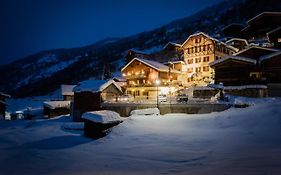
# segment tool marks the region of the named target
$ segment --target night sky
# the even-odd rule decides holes
[[[67,48],[87,45],[108,37],[120,37],[127,36],[159,27],[172,21],[179,18],[186,17],[195,13],[200,10],[217,3],[221,0],[135,0],[102,0],[98,1],[92,0],[0,0],[0,20],[1,24],[0,29],[0,64],[7,63],[17,59],[42,50],[57,48]]]

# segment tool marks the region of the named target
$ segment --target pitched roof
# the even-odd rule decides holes
[[[0,96],[4,96],[6,98],[10,98],[11,96],[2,92],[0,92]]]
[[[146,55],[150,55],[148,53],[141,51],[133,49],[129,49],[127,52],[131,51],[136,53]]]
[[[120,70],[122,71],[128,67],[132,62],[136,60],[143,63],[144,64],[159,71],[160,72],[170,72],[168,71],[175,73],[180,73],[179,71],[172,69],[169,67],[161,63],[154,61],[138,58],[135,58],[133,59]]]
[[[70,106],[70,101],[47,101],[43,102],[43,105],[51,109],[62,108],[69,108]]]
[[[267,35],[269,35],[276,32],[277,30],[278,32],[281,28],[281,26],[279,27],[278,27],[268,32]]]
[[[99,80],[92,79],[77,83],[79,84],[75,87],[74,88],[74,92],[83,92],[87,91],[94,92],[101,92],[105,89],[110,85],[113,84],[121,93],[122,91],[122,90],[120,86],[113,80]]]
[[[263,16],[270,15],[274,15],[281,16],[281,12],[263,12],[259,14],[252,18],[247,21],[248,24],[253,22]]]
[[[4,101],[0,100],[0,104],[2,104],[6,106],[8,104]]]
[[[228,60],[236,60],[245,62],[253,64],[256,64],[256,60],[250,58],[235,56],[228,55],[230,56],[226,56],[221,59],[219,59],[210,63],[209,66],[211,66],[211,67],[220,63],[224,62]]]
[[[281,51],[279,51],[266,55],[262,56],[261,58],[260,56],[259,63],[260,63],[265,60],[267,60],[271,58],[276,56],[281,55]]]
[[[183,45],[176,43],[172,42],[168,42],[163,48],[164,50],[168,45],[172,45],[177,47],[181,47]]]
[[[194,34],[193,34],[188,37],[181,46],[183,47],[190,38],[195,36],[202,35],[210,39],[223,45],[229,48],[230,49],[235,50],[233,51],[237,51],[240,50],[232,46],[228,45],[227,44],[223,42],[218,40],[219,39],[214,38],[203,32],[199,32]]]
[[[274,51],[279,51],[276,49],[268,48],[252,45],[251,46],[245,49],[233,54],[234,56],[235,54],[235,56],[245,52],[251,49],[260,49],[265,50],[272,51],[276,52]]]

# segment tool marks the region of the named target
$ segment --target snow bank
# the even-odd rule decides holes
[[[122,119],[118,113],[113,111],[105,110],[101,110],[103,111],[97,111],[87,112],[82,115],[82,118],[85,119],[92,121],[96,123],[108,124],[111,123],[121,122],[122,120]]]
[[[142,109],[134,110],[130,112],[130,115],[159,115],[160,113],[159,109],[157,108],[148,108],[146,109]]]

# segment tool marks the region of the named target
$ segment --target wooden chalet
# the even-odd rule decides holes
[[[170,42],[166,44],[160,52],[154,54],[153,57],[154,57],[156,61],[163,63],[171,61],[183,61],[183,50],[181,46],[181,44],[173,43],[174,42]]]
[[[281,21],[281,12],[263,12],[249,20],[247,22],[248,25],[243,29],[241,31],[246,38],[247,39],[250,41],[268,41],[267,34],[269,32],[279,27],[280,27]]]
[[[167,94],[169,90],[167,91],[168,87],[173,87],[179,84],[178,77],[181,73],[180,71],[158,62],[139,58],[135,58],[128,63],[128,64],[123,67],[121,71],[123,76],[127,81],[127,85],[126,90],[127,94],[134,96],[136,100],[149,99],[156,99],[157,89],[159,94]],[[155,82],[159,81],[158,86]]]
[[[186,40],[182,45],[184,52],[184,60],[186,64],[189,86],[198,86],[196,85],[205,86],[213,81],[213,69],[209,67],[209,63],[219,59],[226,55],[231,55],[238,51],[238,49],[224,43],[202,32],[200,32],[189,36]]]
[[[116,101],[118,96],[122,95],[122,90],[120,86],[116,84],[114,80],[87,80],[78,84],[74,89],[74,96],[73,105],[72,109],[71,114],[73,118],[73,121],[78,122],[82,121],[81,117],[83,113],[90,111],[101,110],[101,103],[105,102],[109,102]]]
[[[255,72],[257,61],[253,59],[244,57],[234,56],[227,56],[223,58],[210,63],[210,65],[215,71],[215,84],[223,83],[223,85],[227,86],[234,85],[238,86],[246,84],[252,84],[253,80],[251,76],[250,76],[252,72]]]
[[[132,49],[131,49],[127,51],[127,53],[124,58],[125,58],[126,63],[129,63],[132,59],[136,57],[139,58],[149,59],[151,57],[150,54],[146,53],[145,52]]]
[[[6,100],[8,98],[10,98],[10,95],[0,92],[0,118],[1,116],[5,118],[5,114],[7,105]]]
[[[259,62],[263,76],[265,79],[267,83],[268,89],[268,95],[272,97],[279,96],[277,97],[281,97],[281,51],[279,51],[274,53],[261,57],[259,61]]]
[[[227,56],[219,60],[215,61],[209,64],[215,71],[215,83],[222,83],[227,86],[238,85],[261,84],[271,83],[276,82],[281,82],[280,75],[280,64],[281,64],[279,51],[275,49],[264,48],[255,46],[248,48],[243,50],[231,56]]]

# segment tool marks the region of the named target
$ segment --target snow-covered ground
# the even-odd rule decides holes
[[[231,108],[223,112],[216,112],[209,114],[186,114],[150,115],[146,116],[142,115],[133,116],[126,119],[112,130],[106,137],[96,140],[83,137],[83,131],[65,129],[65,124],[72,123],[69,115],[47,120],[40,119],[31,121],[24,120],[12,121],[0,121],[0,174],[49,174],[53,175],[64,174],[72,175],[77,174],[167,174],[226,174],[249,174],[253,175],[280,174],[281,170],[281,99],[243,99],[255,105],[245,108]]]

